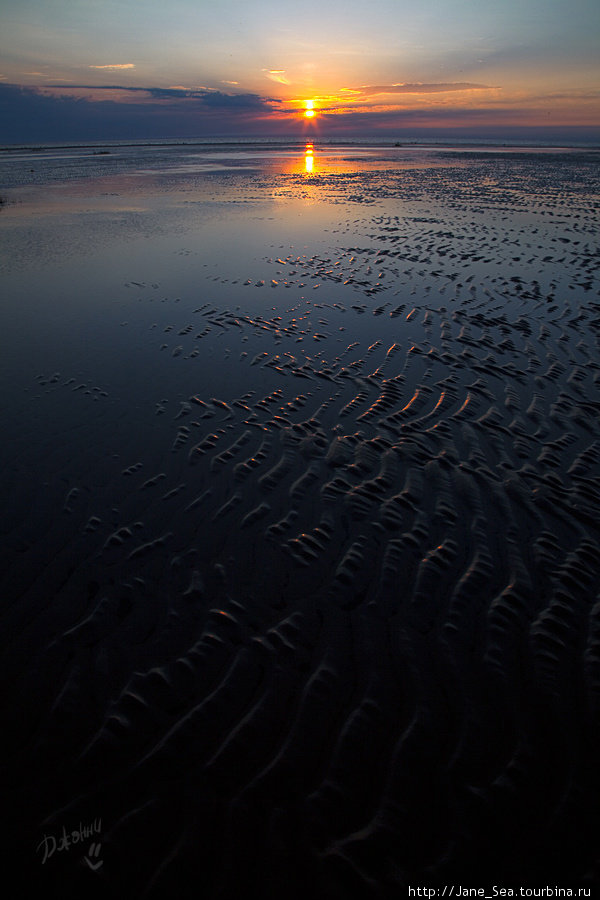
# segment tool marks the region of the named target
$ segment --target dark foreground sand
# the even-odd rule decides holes
[[[599,882],[600,528],[600,313],[594,156],[550,154],[438,155],[425,168],[392,160],[373,173],[348,165],[348,174],[211,173],[210,196],[192,193],[195,204],[218,203],[231,237],[225,256],[194,241],[191,225],[148,229],[142,240],[170,260],[160,285],[120,257],[98,288],[104,299],[87,320],[74,311],[88,290],[82,253],[55,278],[71,284],[73,296],[54,287],[53,311],[18,306],[6,316],[16,330],[4,364],[6,408],[2,456],[2,578],[3,794],[10,860],[21,885],[11,897],[246,897],[401,898],[416,886],[589,887]],[[239,196],[257,202],[255,218],[236,218]],[[27,276],[7,273],[15,297]],[[7,239],[13,248],[25,240],[15,225]],[[116,260],[119,250],[107,244],[101,260]],[[188,280],[171,291],[183,265]],[[39,240],[51,242],[40,217]]]

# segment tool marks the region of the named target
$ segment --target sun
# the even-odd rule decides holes
[[[314,118],[316,114],[314,108],[314,100],[305,100],[305,110],[304,114],[306,118]]]

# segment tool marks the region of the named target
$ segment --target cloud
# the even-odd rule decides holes
[[[475,91],[492,89],[489,85],[466,82],[419,83],[398,83],[386,85],[369,85],[358,88],[343,88],[345,92],[363,96],[370,96],[378,94],[426,94],[462,91]]]
[[[232,94],[206,88],[201,89],[109,86],[105,87],[78,85],[66,87],[56,84],[38,89],[0,82],[0,121],[4,121],[3,143],[83,141],[172,138],[195,138],[212,135],[262,134],[265,121],[277,122],[272,115],[279,110],[282,101],[249,93]]]
[[[274,99],[267,99],[255,94],[226,94],[218,91],[214,91],[205,95],[202,99],[205,106],[212,108],[232,109],[265,110],[272,110],[271,104],[280,104],[282,100]]]
[[[135,64],[131,63],[125,64],[116,64],[94,65],[87,66],[92,69],[115,70],[122,70],[131,69],[135,68]]]
[[[90,92],[90,102],[94,102],[94,93],[98,96],[97,102],[113,100],[112,96],[106,96],[120,91],[126,94],[139,94],[138,101],[142,103],[152,101],[179,101],[183,102],[194,101],[207,108],[248,109],[270,111],[274,105],[282,104],[280,99],[265,97],[252,93],[242,93],[230,94],[209,87],[189,88],[183,86],[163,87],[112,85],[99,85],[70,84],[67,89],[61,84],[46,85],[43,90],[55,90],[72,96],[79,91]]]
[[[321,120],[324,131],[330,126],[338,130],[359,134],[369,131],[400,131],[411,128],[442,132],[461,129],[481,129],[482,133],[493,130],[500,136],[502,129],[520,128],[529,129],[534,132],[537,127],[552,127],[556,129],[584,129],[590,131],[593,126],[584,120],[569,120],[567,114],[556,116],[554,122],[548,122],[544,110],[540,110],[534,103],[517,106],[492,102],[472,109],[457,105],[452,107],[392,108],[378,107],[340,112],[334,108],[321,110]]]
[[[271,70],[263,69],[263,71],[269,79],[278,83],[286,85],[290,85],[291,83],[285,75],[285,70]]]

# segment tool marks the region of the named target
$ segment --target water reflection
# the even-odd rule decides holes
[[[306,174],[313,174],[314,170],[314,151],[312,143],[308,142],[305,148],[305,170]]]

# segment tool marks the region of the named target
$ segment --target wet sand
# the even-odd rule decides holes
[[[598,884],[600,636],[600,383],[597,154],[578,152],[323,149],[315,147],[312,173],[302,152],[199,157],[180,165],[102,170],[69,183],[40,162],[42,184],[13,184],[2,209],[4,306],[2,491],[3,785],[11,827],[11,857],[21,879],[46,896],[193,896],[400,897],[416,885],[584,886]],[[43,861],[64,830],[85,832]]]

